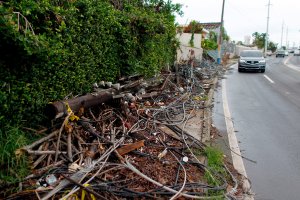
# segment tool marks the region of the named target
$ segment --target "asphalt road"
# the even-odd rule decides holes
[[[243,156],[252,160],[256,161],[256,163],[243,159],[247,174],[252,184],[252,190],[255,194],[255,199],[260,200],[300,200],[300,57],[288,56],[290,57],[282,58],[269,57],[267,61],[266,73],[247,72],[243,73],[237,73],[237,65],[233,65],[226,75],[226,90],[229,109],[233,120],[235,133]],[[221,119],[223,113],[222,108],[220,90],[215,95],[214,119],[217,127],[223,134],[226,129]]]
[[[292,58],[289,59],[289,63],[293,64],[297,66],[298,65],[299,67],[300,60],[300,56],[289,56]]]

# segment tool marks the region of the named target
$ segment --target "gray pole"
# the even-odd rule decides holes
[[[221,64],[221,54],[222,38],[222,34],[223,24],[224,8],[225,4],[225,0],[223,0],[222,10],[221,19],[221,23],[219,36],[218,47],[218,56],[217,60],[218,64]]]
[[[283,20],[282,26],[281,39],[281,47],[282,49],[282,45],[283,35],[284,25],[284,21]]]
[[[287,50],[289,45],[288,42],[288,28],[287,26],[286,33],[286,48]]]
[[[264,51],[265,55],[266,55],[268,44],[268,36],[269,38],[268,33],[269,29],[268,31],[269,27],[269,19],[270,7],[271,3],[270,5],[270,0],[269,0],[268,7],[267,23],[267,26],[265,40],[265,46]]]

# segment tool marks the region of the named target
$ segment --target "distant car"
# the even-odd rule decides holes
[[[272,54],[272,51],[268,50],[266,53],[267,56],[272,56],[273,52]]]
[[[285,56],[289,56],[289,53],[286,49],[285,52]]]
[[[241,72],[247,70],[254,70],[259,71],[263,73],[265,72],[266,65],[266,61],[262,52],[263,51],[257,50],[244,50],[240,53],[240,57],[238,63],[238,71]]]
[[[278,50],[276,53],[276,57],[285,57],[286,55],[285,50]]]
[[[296,49],[295,51],[294,49],[294,56],[300,56],[300,49]]]

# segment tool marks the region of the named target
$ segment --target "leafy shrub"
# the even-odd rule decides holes
[[[2,87],[0,101],[2,105],[0,120],[5,122],[19,120],[39,120],[42,116],[40,111],[44,105],[50,101],[61,99],[70,93],[79,94],[89,92],[93,83],[100,80],[115,81],[119,76],[137,73],[150,76],[160,71],[162,67],[173,62],[175,53],[175,29],[173,11],[177,11],[179,7],[168,2],[164,4],[160,1],[146,1],[142,4],[137,1],[123,2],[121,8],[116,9],[115,5],[106,0],[99,1],[93,0],[63,1],[52,1],[12,0],[2,4],[0,12],[5,18],[1,18],[0,42],[1,56],[0,63],[1,77],[0,86]],[[26,20],[33,26],[34,33],[26,28]],[[20,12],[24,17],[17,17]]]
[[[173,63],[175,54],[175,21],[174,12],[180,11],[180,6],[172,4],[171,1],[149,0],[142,1],[138,0],[125,1],[113,0],[79,0],[73,1],[43,0],[39,1],[27,0],[10,0],[0,3],[0,105],[0,131],[2,141],[7,140],[9,129],[6,127],[31,127],[39,123],[48,121],[44,118],[43,109],[48,102],[62,99],[66,96],[72,94],[83,94],[91,91],[91,84],[100,80],[113,81],[120,76],[137,73],[150,76],[160,71],[163,66]]]

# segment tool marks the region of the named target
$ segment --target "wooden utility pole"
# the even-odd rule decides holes
[[[221,19],[220,31],[219,35],[218,46],[218,54],[217,63],[220,64],[221,64],[221,55],[222,39],[222,34],[223,24],[224,8],[225,4],[225,0],[223,0],[222,10]]]
[[[284,21],[283,20],[282,26],[281,39],[281,47],[282,49],[282,45],[283,35],[284,25]]]
[[[268,40],[269,34],[268,36],[269,26],[269,19],[270,7],[271,3],[270,5],[270,0],[269,0],[268,7],[267,22],[267,26],[265,40],[265,49],[264,47],[265,52],[264,50],[265,55],[266,55],[268,44]]]

